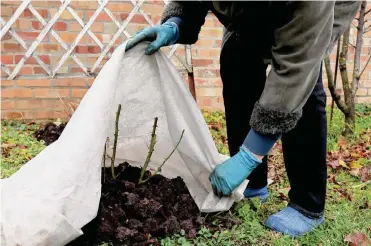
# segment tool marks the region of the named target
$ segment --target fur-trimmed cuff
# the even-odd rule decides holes
[[[289,113],[284,112],[264,107],[257,102],[255,105],[253,112],[251,116],[250,123],[251,126],[254,130],[263,134],[281,134],[286,133],[295,127],[297,122],[300,118],[302,114],[302,111]]]
[[[166,7],[161,17],[161,23],[162,23],[166,22],[169,18],[181,16],[182,15],[184,11],[184,7],[180,4],[175,2],[170,2]]]

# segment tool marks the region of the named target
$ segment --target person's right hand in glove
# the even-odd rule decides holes
[[[176,43],[179,37],[179,29],[178,25],[181,21],[180,18],[173,17],[161,25],[153,27],[146,28],[140,31],[128,40],[126,47],[126,51],[128,51],[139,43],[145,41],[152,41],[148,46],[145,51],[145,55],[150,55],[158,51],[162,47],[171,45]]]
[[[275,143],[280,137],[280,135],[264,135],[251,129],[243,144],[240,148],[239,152],[221,164],[216,166],[210,175],[209,178],[211,185],[215,194],[220,197],[225,196],[229,196],[251,173],[262,161],[263,157],[268,154],[268,153]]]

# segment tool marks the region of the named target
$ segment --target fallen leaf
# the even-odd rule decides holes
[[[344,189],[337,189],[338,192],[344,197],[350,201],[352,201],[352,198],[350,194]]]
[[[338,142],[338,146],[341,148],[344,148],[348,143],[347,139],[342,136],[339,136]]]
[[[339,167],[340,165],[339,166],[339,161],[337,160],[332,160],[334,161],[330,161],[326,164],[329,166],[333,169],[335,169]]]
[[[4,143],[2,145],[1,143],[1,148],[11,148],[16,146],[16,144],[12,143],[13,144]]]
[[[338,162],[340,163],[338,164],[347,169],[349,169],[349,168],[346,164],[342,159],[341,159],[340,158]]]
[[[351,155],[353,158],[358,158],[362,157],[360,153],[358,153],[352,152]]]
[[[352,169],[359,169],[363,166],[359,163],[358,159],[357,161],[354,161],[349,164],[349,167]]]
[[[352,176],[359,177],[360,173],[360,169],[358,168],[351,168],[351,170],[349,172]]]
[[[362,167],[360,171],[361,177],[361,181],[366,182],[370,180],[371,180],[371,166],[367,166],[369,167]]]
[[[331,174],[328,178],[329,182],[334,183],[332,184],[340,185],[340,183],[336,181],[336,174]]]
[[[371,245],[371,241],[367,238],[367,235],[361,232],[354,232],[354,233],[346,235],[344,239],[344,242],[348,242],[350,246],[369,246]]]
[[[27,148],[23,145],[20,145],[19,147],[20,149],[24,149]]]

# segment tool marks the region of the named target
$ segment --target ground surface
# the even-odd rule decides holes
[[[359,105],[357,109],[357,127],[353,137],[346,139],[339,137],[343,126],[341,113],[336,110],[332,124],[329,126],[328,143],[328,192],[324,224],[312,232],[298,239],[292,239],[264,228],[263,223],[267,216],[286,206],[289,187],[283,164],[280,145],[271,152],[269,158],[270,162],[269,177],[274,181],[270,188],[270,196],[268,202],[261,205],[256,199],[248,200],[238,203],[230,212],[236,220],[242,222],[237,224],[231,229],[227,230],[223,229],[213,232],[209,229],[201,228],[197,233],[197,237],[193,239],[187,239],[183,232],[176,236],[160,239],[161,245],[277,245],[347,245],[352,242],[356,245],[370,245],[371,231],[371,189],[370,185],[371,165],[371,107]],[[1,134],[2,159],[1,164],[1,178],[8,177],[44,148],[45,144],[35,139],[34,133],[40,126],[34,123],[28,124],[16,121],[2,121]],[[210,129],[219,151],[224,154],[228,153],[224,116],[222,113],[205,113],[204,116],[209,125]],[[219,215],[210,215],[209,220],[213,221],[216,228],[219,223]],[[101,244],[109,246],[110,244]]]

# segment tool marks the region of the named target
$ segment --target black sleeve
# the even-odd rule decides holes
[[[210,3],[198,1],[171,1],[166,7],[162,15],[161,22],[162,23],[166,22],[170,18],[174,17],[178,17],[183,20],[179,27],[180,36],[178,42],[178,43],[183,44],[194,44],[198,40],[198,36],[202,26],[205,22],[205,18],[208,12]]]

